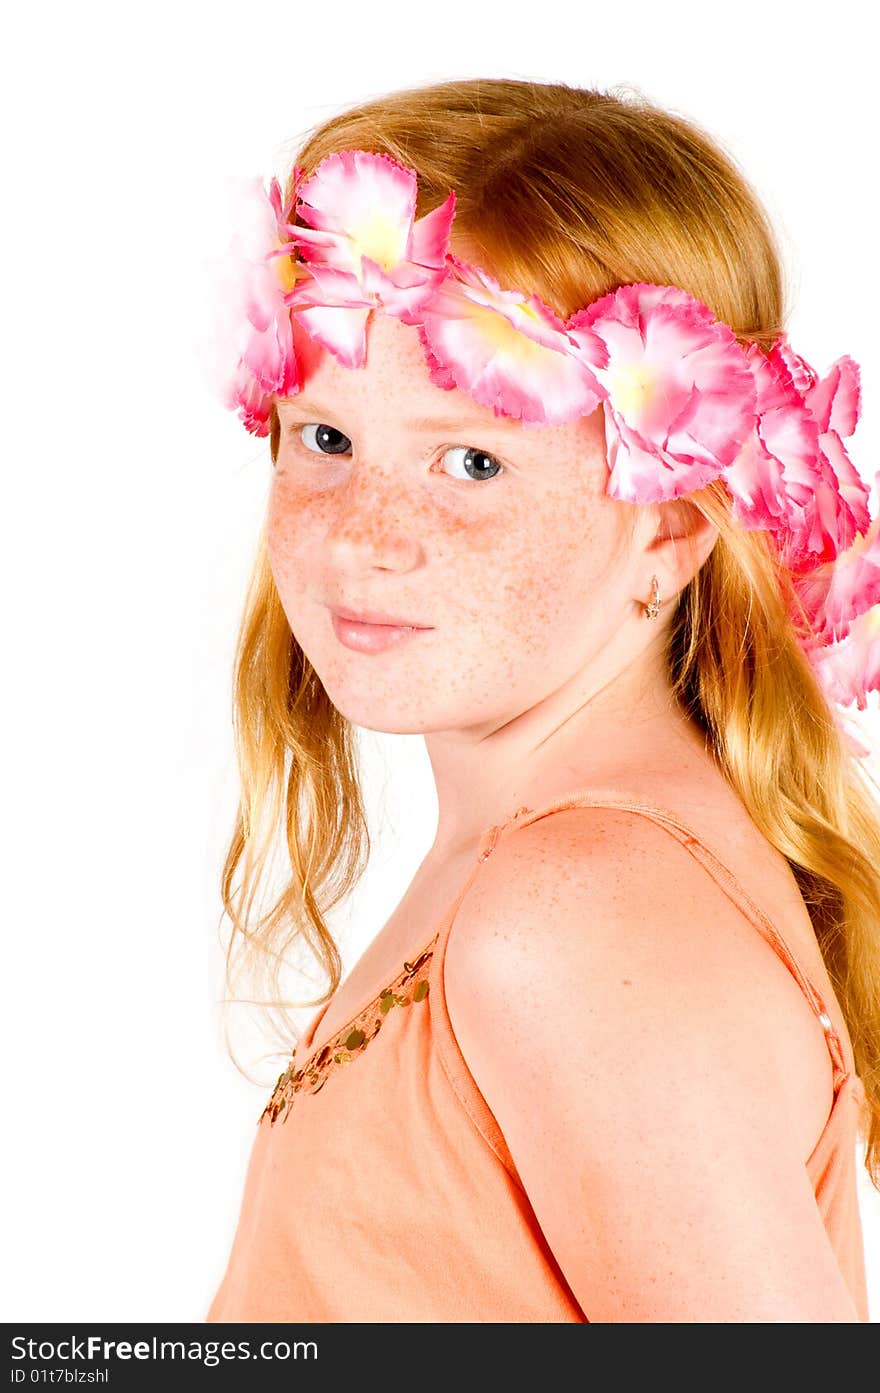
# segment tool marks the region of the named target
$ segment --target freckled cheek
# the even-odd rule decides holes
[[[474,549],[473,596],[480,596],[495,609],[497,627],[534,650],[552,650],[560,632],[570,634],[572,617],[586,612],[600,589],[609,558],[609,540],[595,519],[582,516],[573,510],[570,496],[528,510],[528,514],[508,523],[501,540],[491,549],[491,557]]]
[[[302,583],[308,558],[320,543],[326,524],[316,513],[311,499],[298,494],[288,487],[276,484],[271,492],[266,518],[266,541],[270,567],[279,590],[295,588]]]
[[[326,560],[336,540],[366,548],[374,547],[378,556],[391,541],[403,540],[422,544],[424,562],[439,572],[448,564],[455,567],[465,555],[489,557],[505,544],[509,521],[507,517],[489,516],[472,506],[467,508],[461,498],[438,490],[430,498],[416,493],[404,495],[391,484],[381,495],[350,494],[343,489],[306,490],[276,476],[267,513],[267,543],[271,554],[280,560],[321,548]]]

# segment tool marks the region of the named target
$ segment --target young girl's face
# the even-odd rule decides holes
[[[350,370],[313,344],[307,352],[300,393],[278,403],[280,442],[270,496],[267,536],[271,569],[290,628],[335,706],[352,722],[384,732],[417,733],[468,727],[478,732],[494,730],[569,684],[589,686],[589,671],[622,624],[637,622],[639,599],[649,599],[650,579],[627,544],[633,507],[607,497],[603,410],[558,427],[527,427],[477,404],[465,391],[442,389],[432,384],[416,329],[378,311],[369,317],[366,366]],[[334,619],[334,607],[389,615],[419,629],[402,635],[349,627]]]

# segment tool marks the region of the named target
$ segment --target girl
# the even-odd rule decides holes
[[[880,548],[867,492],[843,445],[858,417],[858,367],[842,357],[823,378],[787,343],[778,248],[759,201],[726,155],[695,125],[645,102],[561,85],[477,79],[394,93],[328,120],[303,145],[285,186],[260,190],[228,403],[270,448],[273,473],[266,522],[240,636],[235,689],[242,804],[223,874],[224,905],[251,964],[279,963],[295,936],[306,937],[330,983],[259,1119],[236,1235],[208,1321],[867,1321],[868,1311],[855,1170],[860,1127],[871,1177],[880,1178],[880,822],[860,745],[839,710],[876,686]],[[436,838],[394,913],[346,978],[323,914],[355,885],[369,847],[354,746],[356,727],[424,735],[440,802]],[[275,833],[284,833],[285,886],[265,913],[255,909]]]

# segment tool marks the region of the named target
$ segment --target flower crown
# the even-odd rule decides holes
[[[783,333],[766,353],[753,343],[747,349],[705,305],[678,287],[630,282],[563,319],[536,295],[502,287],[490,274],[448,252],[455,205],[454,190],[435,210],[416,220],[417,172],[386,155],[350,149],[324,158],[310,178],[297,166],[286,206],[277,179],[245,181],[247,223],[226,261],[227,359],[216,380],[226,404],[256,436],[267,436],[273,400],[297,393],[301,379],[294,347],[293,316],[311,338],[351,369],[365,363],[367,320],[376,309],[417,328],[432,382],[444,389],[464,389],[478,402],[529,427],[565,423],[604,406],[609,495],[625,502],[650,503],[676,498],[723,478],[740,525],[770,532],[792,581],[792,615],[800,642],[830,702],[865,709],[868,690],[880,690],[880,517],[869,514],[869,489],[850,461],[843,441],[853,433],[860,411],[859,367],[848,355],[838,359],[823,378],[791,348]]]

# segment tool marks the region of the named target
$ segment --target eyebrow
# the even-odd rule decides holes
[[[490,429],[509,430],[509,426],[521,424],[516,419],[502,416],[489,419],[464,415],[434,418],[423,416],[412,418],[402,423],[405,428],[413,430],[450,430],[459,431],[467,429],[485,430]],[[283,408],[294,407],[305,412],[319,417],[325,414],[331,417],[337,413],[337,408],[327,406],[304,398],[295,397],[281,400],[278,405]]]

